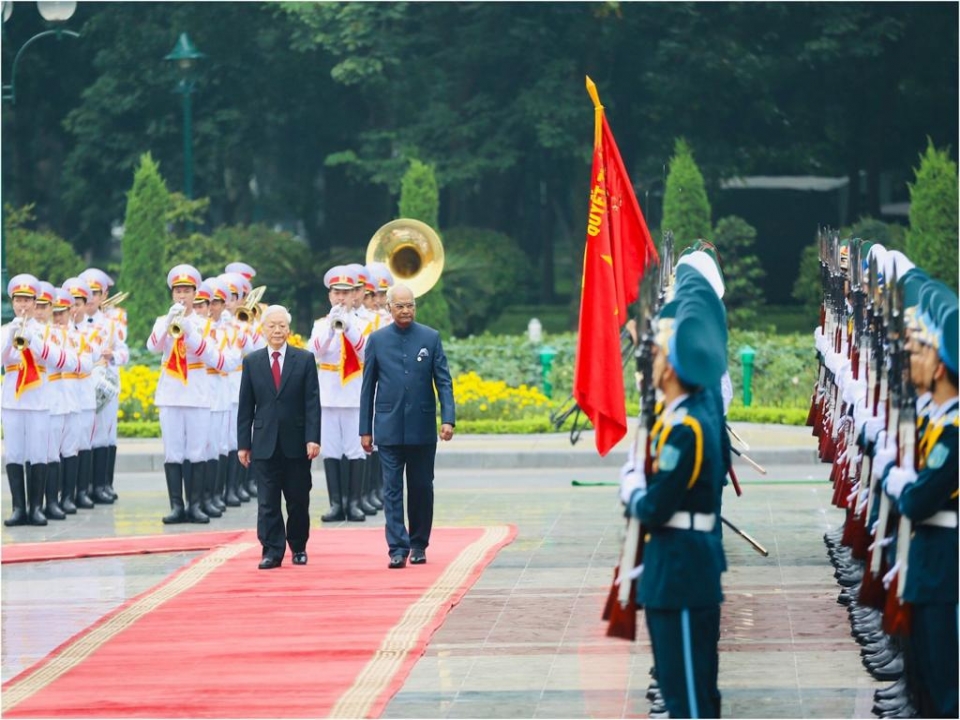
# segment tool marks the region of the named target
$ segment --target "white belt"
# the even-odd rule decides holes
[[[958,513],[955,511],[949,511],[945,510],[936,513],[930,517],[923,520],[918,524],[952,529],[958,528]]]
[[[712,532],[716,523],[716,514],[692,513],[681,511],[675,513],[665,524],[665,526],[677,529],[692,530],[703,532]]]

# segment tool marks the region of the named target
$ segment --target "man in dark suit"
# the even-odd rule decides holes
[[[320,452],[320,412],[318,377],[312,353],[287,345],[290,328],[290,314],[283,306],[274,305],[264,312],[262,327],[268,346],[247,355],[243,361],[237,421],[238,443],[238,459],[247,468],[253,459],[258,473],[258,537],[263,547],[263,556],[258,568],[269,569],[281,566],[287,542],[292,550],[294,564],[307,564],[306,546],[309,535],[309,493],[312,487],[310,471],[311,462]],[[281,492],[286,500],[288,520],[285,531],[281,507]]]
[[[409,287],[398,284],[388,290],[388,301],[393,323],[372,333],[367,340],[361,393],[360,422],[361,444],[367,453],[372,452],[375,440],[380,453],[387,540],[391,569],[404,568],[408,555],[412,564],[424,564],[432,526],[434,464],[437,442],[437,398],[439,394],[441,414],[440,438],[446,441],[453,438],[455,423],[455,412],[452,382],[439,334],[436,330],[415,322],[416,306],[413,293]],[[404,467],[407,475],[409,532],[404,523],[403,492]]]

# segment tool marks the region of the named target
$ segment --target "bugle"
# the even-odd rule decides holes
[[[168,332],[170,336],[176,339],[180,338],[184,333],[184,322],[185,310],[180,310],[170,318],[168,326]]]
[[[235,315],[238,321],[247,323],[258,320],[260,316],[260,312],[259,303],[266,289],[265,285],[253,289],[247,296],[242,303],[236,310]]]
[[[99,309],[103,310],[119,306],[122,303],[129,297],[130,293],[129,291],[124,291],[111,296],[102,302]]]
[[[21,323],[17,328],[12,340],[13,346],[18,350],[24,350],[29,344],[29,338],[24,334],[24,329],[26,321],[25,314],[21,314],[19,317]]]

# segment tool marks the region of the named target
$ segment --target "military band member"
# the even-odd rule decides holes
[[[18,274],[9,281],[7,291],[13,305],[14,320],[3,328],[0,344],[5,377],[2,390],[2,415],[4,435],[4,451],[8,481],[12,493],[13,513],[5,522],[6,526],[27,525],[47,525],[47,519],[42,511],[46,486],[48,450],[49,395],[44,373],[61,371],[67,357],[56,344],[49,342],[49,326],[44,326],[35,319],[36,300],[40,292],[40,281],[32,275]]]
[[[74,329],[71,315],[74,304],[74,297],[64,288],[56,288],[53,318],[54,329],[52,335],[68,352],[68,360],[60,374],[59,387],[62,394],[62,407],[64,414],[58,446],[61,481],[60,486],[59,506],[66,515],[77,514],[75,502],[79,471],[79,453],[81,425],[81,408],[80,403],[81,375],[91,373],[93,366],[92,350],[81,351],[79,332]]]
[[[360,323],[352,308],[355,292],[356,278],[348,273],[345,266],[337,266],[327,271],[324,280],[331,306],[330,314],[315,322],[309,342],[309,347],[316,359],[320,392],[320,402],[323,409],[321,420],[322,455],[331,510],[320,518],[323,522],[348,521],[364,521],[366,516],[360,505],[362,491],[364,454],[357,431],[359,420],[359,396],[362,379],[362,362],[365,340]],[[340,464],[343,457],[348,459],[348,471],[345,478]]]
[[[721,442],[723,420],[716,399],[707,389],[717,388],[726,367],[726,319],[722,304],[707,283],[692,278],[661,311],[654,352],[653,381],[662,395],[663,409],[651,432],[652,475],[647,478],[640,460],[629,461],[621,473],[620,496],[632,516],[639,519],[647,534],[636,602],[644,607],[660,691],[670,717],[720,717],[720,695],[717,685],[720,606],[723,599],[720,578],[726,564],[718,533],[720,491],[725,471]]]
[[[87,283],[78,277],[67,279],[62,287],[75,299],[71,314],[70,323],[77,339],[78,355],[89,362],[89,367],[82,368],[77,383],[77,395],[79,407],[76,439],[78,452],[76,494],[73,499],[76,507],[80,509],[90,509],[94,507],[94,503],[90,496],[93,490],[93,479],[92,440],[94,432],[96,405],[96,379],[91,370],[99,360],[102,346],[95,335],[93,327],[87,321],[87,304],[92,294],[92,290]]]
[[[95,369],[99,407],[95,414],[92,448],[94,487],[92,498],[95,503],[111,504],[118,496],[111,485],[111,456],[115,465],[118,410],[119,412],[119,368],[129,362],[129,351],[125,341],[125,330],[119,322],[111,319],[101,311],[100,306],[107,294],[112,281],[106,273],[96,268],[89,268],[79,275],[86,282],[92,291],[87,303],[87,324],[93,327],[93,335],[101,346],[101,356],[98,362],[99,370]]]
[[[240,349],[234,346],[231,317],[225,310],[228,297],[230,292],[226,284],[217,278],[210,278],[207,282],[211,288],[210,315],[212,322],[211,332],[215,335],[218,347],[227,359],[222,370],[218,371],[208,367],[208,376],[214,376],[217,397],[213,420],[216,427],[212,439],[216,460],[216,486],[215,497],[219,499],[218,508],[222,510],[226,507],[235,507],[241,504],[234,488],[228,492],[230,437],[236,442],[236,432],[231,429],[231,403],[232,397],[230,379],[233,369],[240,366],[242,358]]]
[[[155,403],[159,410],[162,441],[164,445],[165,461],[164,467],[171,512],[162,519],[165,524],[188,522],[208,523],[210,518],[201,508],[206,470],[204,453],[207,433],[203,428],[209,420],[210,397],[205,382],[205,366],[222,368],[224,359],[215,344],[203,337],[201,325],[193,311],[193,301],[201,281],[200,273],[190,265],[176,265],[168,272],[167,283],[172,295],[173,304],[166,315],[158,317],[146,345],[151,352],[162,354],[161,369],[155,396]],[[184,505],[184,492],[188,505]]]

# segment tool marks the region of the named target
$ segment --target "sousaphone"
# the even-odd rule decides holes
[[[378,229],[369,242],[366,254],[366,263],[383,263],[387,265],[396,282],[404,284],[411,288],[415,297],[423,295],[429,291],[441,276],[444,264],[444,250],[439,236],[435,230],[421,221],[403,218],[389,222]]]

